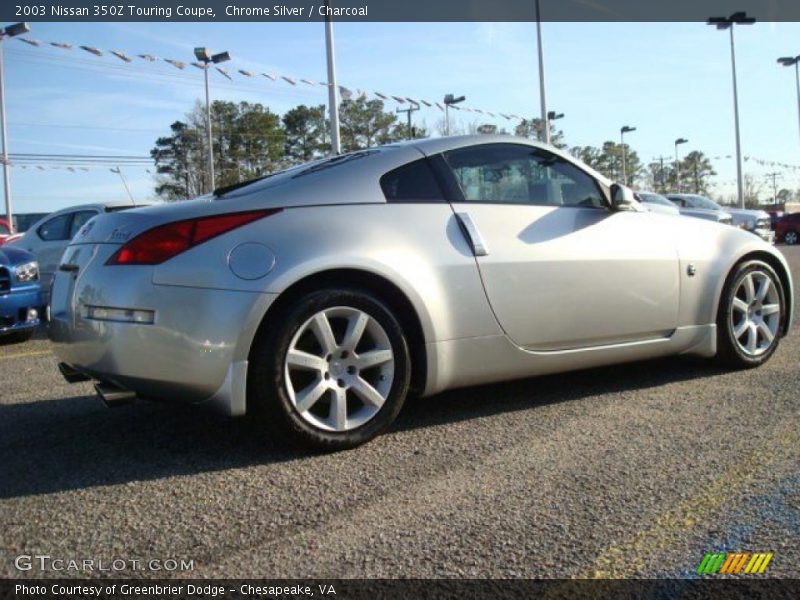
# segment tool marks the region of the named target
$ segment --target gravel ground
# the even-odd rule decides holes
[[[800,407],[798,401],[800,328],[795,327],[766,367],[745,372],[723,372],[707,362],[682,359],[662,360],[455,391],[409,403],[390,433],[357,450],[326,455],[291,452],[261,438],[251,421],[226,419],[198,411],[146,403],[109,410],[93,397],[91,385],[63,383],[46,339],[0,347],[0,576],[41,576],[39,569],[20,574],[13,566],[14,556],[42,554],[65,559],[193,559],[195,577],[621,577],[692,576],[705,551],[775,552],[767,574],[776,577],[800,577]],[[784,248],[800,290],[800,248]],[[155,572],[124,570],[119,575],[156,576]]]

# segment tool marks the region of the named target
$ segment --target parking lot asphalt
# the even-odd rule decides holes
[[[197,410],[145,402],[109,410],[94,397],[90,384],[69,385],[60,378],[49,342],[42,338],[0,349],[0,576],[89,576],[87,571],[17,571],[13,560],[20,555],[42,555],[69,560],[193,560],[194,570],[170,575],[200,577],[622,577],[691,576],[706,552],[774,552],[765,576],[800,577],[800,368],[800,327],[796,326],[767,365],[756,370],[729,372],[701,360],[675,359],[646,362],[454,391],[408,403],[392,431],[362,448],[328,455],[288,450],[265,438],[251,420],[231,420]],[[800,247],[784,248],[800,290]],[[165,571],[136,571],[127,567],[118,576],[164,577]]]

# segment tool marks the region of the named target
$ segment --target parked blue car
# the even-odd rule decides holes
[[[0,247],[0,343],[11,341],[23,341],[30,338],[39,324],[43,301],[39,276],[39,267],[34,255],[24,250],[5,245]]]

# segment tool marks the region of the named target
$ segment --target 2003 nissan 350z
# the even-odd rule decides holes
[[[96,379],[99,394],[111,405],[140,398],[208,405],[234,416],[256,411],[265,423],[308,443],[328,448],[351,447],[373,438],[393,422],[409,393],[429,395],[451,388],[676,354],[715,357],[734,367],[756,367],[770,358],[792,322],[792,285],[787,263],[778,251],[747,231],[703,220],[661,215],[641,209],[628,190],[553,148],[513,137],[470,136],[423,140],[364,150],[300,166],[189,201],[101,215],[86,223],[65,252],[52,288],[51,334],[67,380]]]

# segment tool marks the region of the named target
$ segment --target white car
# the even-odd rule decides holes
[[[34,254],[39,264],[41,282],[46,304],[49,300],[49,287],[64,251],[76,233],[91,219],[99,214],[124,210],[134,208],[138,206],[128,202],[107,202],[109,203],[87,204],[65,208],[47,215],[35,223],[21,236],[7,242],[30,252]]]
[[[679,216],[681,211],[668,199],[662,195],[651,192],[636,192],[635,195],[636,198],[644,208],[651,212]]]

